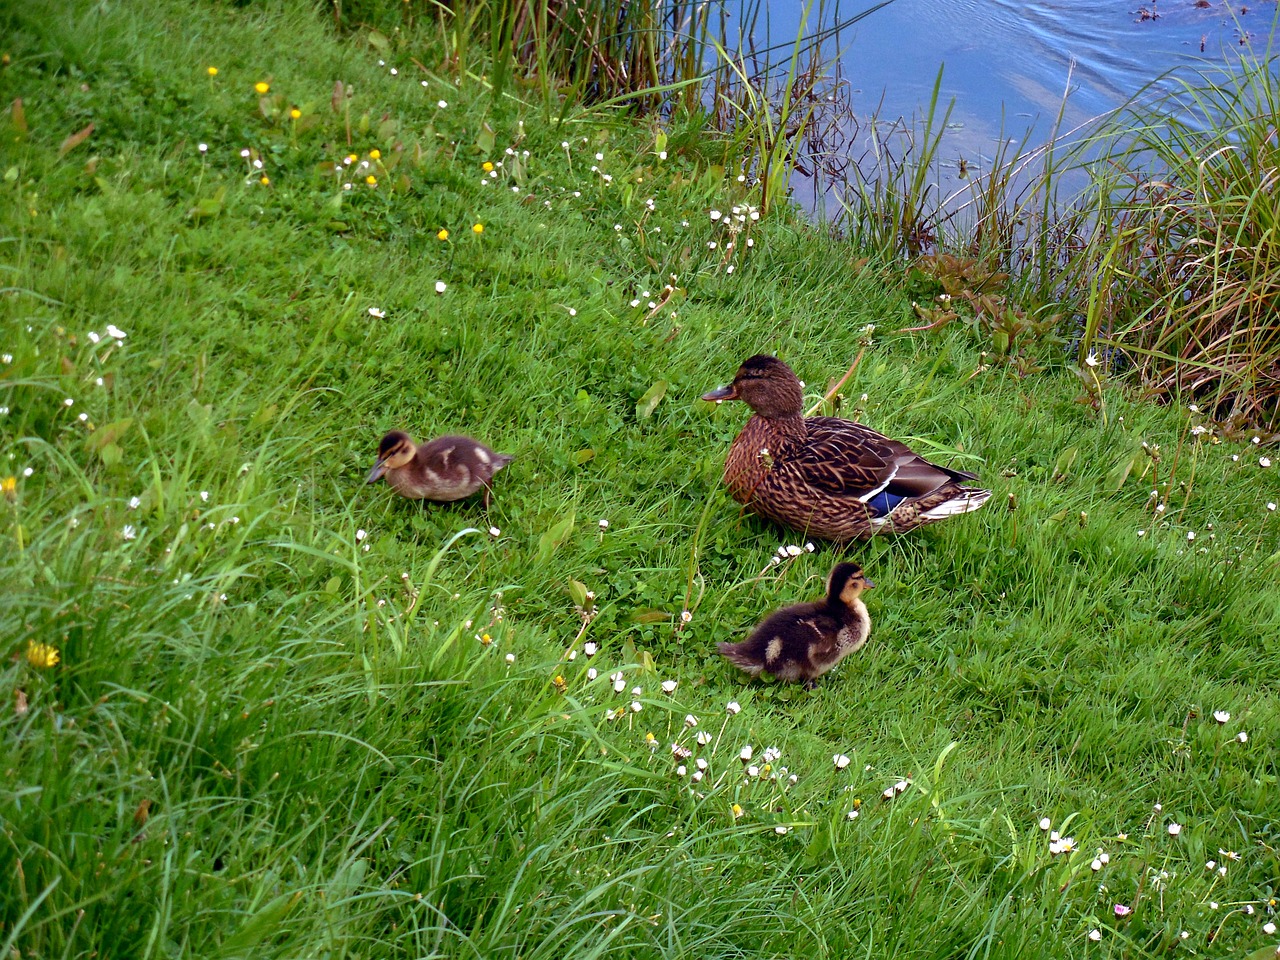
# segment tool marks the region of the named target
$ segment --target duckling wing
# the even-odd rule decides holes
[[[830,496],[855,498],[886,512],[905,500],[925,495],[947,483],[965,479],[974,479],[972,475],[931,464],[902,443],[887,437],[863,425],[837,418],[814,417],[806,419],[807,439],[791,460],[810,487]]]
[[[827,612],[822,612],[814,615],[809,619],[815,634],[815,639],[809,650],[809,657],[815,661],[823,660],[832,656],[837,651],[839,643],[839,632],[845,624],[839,618]]]

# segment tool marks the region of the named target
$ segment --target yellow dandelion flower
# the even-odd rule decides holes
[[[381,154],[380,150],[375,148],[369,152],[369,159],[377,160],[381,158]]]
[[[492,637],[487,633],[485,633],[479,638],[482,645],[487,646],[493,643]]]
[[[47,644],[35,641],[29,641],[27,646],[26,655],[27,660],[32,666],[43,669],[51,668],[59,662],[60,656],[56,648]]]
[[[371,186],[376,186],[378,181],[374,175],[368,175],[365,179],[366,183]]]
[[[487,173],[492,172],[495,168],[493,163],[489,161],[485,161],[482,165],[483,171]]]
[[[743,808],[735,802],[731,807],[732,816],[736,819],[742,817],[744,813]]]
[[[347,164],[354,163],[359,157],[355,154],[350,154],[346,156],[345,160]]]
[[[484,233],[484,227],[482,223],[475,223],[472,228],[473,233],[478,235]]]
[[[0,480],[0,491],[6,499],[12,501],[16,500],[16,488],[17,482],[15,476],[10,475]]]
[[[437,234],[437,238],[441,241],[447,241],[449,237],[449,232],[446,228],[441,228]]]
[[[290,111],[290,117],[295,120],[301,118],[302,114],[300,109],[296,107],[292,107]]]
[[[270,184],[270,178],[265,174],[260,177],[260,183],[265,186]]]
[[[270,85],[266,82],[261,81],[254,84],[254,89],[259,95],[264,95],[270,91]]]
[[[207,74],[211,77],[217,76],[219,71],[216,66],[209,66],[207,69]]]

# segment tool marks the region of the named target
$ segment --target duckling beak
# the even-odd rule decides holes
[[[875,583],[869,580],[864,578],[863,581],[863,585],[864,589],[870,589],[875,587]]]
[[[366,482],[368,484],[373,484],[383,476],[386,470],[386,463],[385,458],[378,460],[368,475]]]
[[[718,402],[726,400],[733,400],[738,398],[738,394],[734,385],[730,384],[705,393],[702,397],[703,401]]]

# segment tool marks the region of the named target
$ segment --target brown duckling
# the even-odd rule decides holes
[[[380,442],[377,460],[366,481],[371,485],[384,476],[394,491],[407,498],[444,502],[460,500],[484,488],[484,507],[489,507],[492,477],[514,459],[511,455],[498,453],[474,439],[459,435],[446,435],[419,447],[407,433],[392,430],[385,435]]]
[[[905,445],[856,422],[834,417],[803,417],[803,393],[799,379],[786,363],[770,355],[756,355],[743,362],[731,384],[703,395],[706,401],[743,400],[754,412],[729,449],[723,478],[733,498],[756,514],[814,537],[841,542],[888,532],[903,532],[980,508],[990,496],[989,490],[962,485],[976,478],[972,474],[928,462]]]
[[[827,581],[827,596],[819,601],[794,605],[776,611],[759,624],[746,640],[736,643],[720,642],[717,650],[735,665],[754,678],[765,671],[785,681],[802,681],[807,689],[812,689],[818,677],[832,668],[844,657],[860,649],[868,639],[872,622],[860,594],[875,585],[865,578],[861,567],[857,563],[841,562],[832,568]]]

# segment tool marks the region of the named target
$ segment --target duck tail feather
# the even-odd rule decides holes
[[[747,652],[742,649],[742,643],[721,642],[717,644],[718,652],[736,666],[756,676],[763,669],[763,665],[751,657]]]
[[[956,495],[941,503],[921,512],[920,518],[926,521],[939,520],[977,510],[985,504],[991,495],[990,491],[978,488],[958,488]]]

